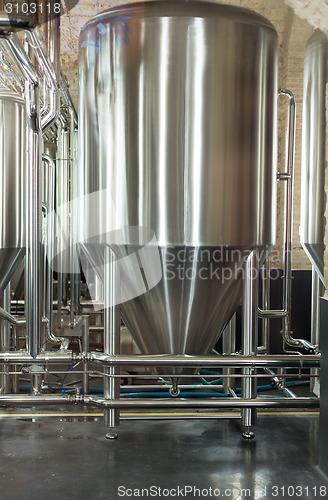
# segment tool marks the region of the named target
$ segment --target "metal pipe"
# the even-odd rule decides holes
[[[30,377],[31,377],[31,385],[30,389],[31,395],[41,395],[42,389],[42,375],[39,373],[32,373]]]
[[[283,278],[283,310],[287,313],[283,319],[282,333],[284,344],[295,347],[302,347],[306,349],[315,349],[312,344],[302,339],[296,339],[292,337],[291,326],[291,305],[292,283],[292,245],[293,223],[293,195],[294,173],[295,140],[296,110],[296,105],[293,93],[287,90],[285,91],[280,90],[279,95],[288,97],[289,101],[288,116],[286,154],[286,168],[284,173],[278,173],[278,180],[283,180],[286,182],[285,187],[285,204],[284,211],[285,215],[284,226],[284,247]]]
[[[13,325],[17,325],[22,324],[18,318],[16,318],[8,312],[1,307],[0,308],[0,319],[1,319],[8,322]],[[25,323],[25,317],[23,320],[23,323]]]
[[[283,321],[283,330],[284,342],[288,345],[300,347],[301,343],[292,339],[290,330],[291,312],[292,263],[292,234],[293,212],[293,192],[294,170],[295,140],[296,105],[294,95],[289,91],[279,91],[280,96],[287,96],[289,100],[288,120],[287,131],[286,160],[286,173],[287,175],[285,187],[285,206],[284,211],[285,215],[284,228],[284,263],[283,288],[283,308],[287,313]]]
[[[13,66],[5,57],[3,51],[6,49],[3,45],[3,39],[0,38],[0,63],[2,67],[1,70],[2,76],[7,82],[13,80],[17,86],[20,90],[22,93],[24,90],[24,86],[21,81],[19,77],[16,73],[13,68]],[[10,76],[7,76],[9,72]],[[4,84],[6,86],[7,86],[5,82]]]
[[[138,391],[142,392],[146,390],[156,391],[160,389],[169,391],[172,385],[162,384],[150,384],[138,385],[132,384],[134,385],[121,385],[121,389],[128,390]],[[223,390],[223,384],[211,384],[211,386],[203,384],[196,384],[190,383],[192,384],[179,384],[179,389],[181,390],[188,389],[192,389],[203,390],[207,391],[211,389],[218,389]],[[122,377],[124,380],[124,375]]]
[[[40,347],[41,315],[40,278],[41,244],[42,213],[41,202],[41,130],[39,124],[39,96],[38,87],[34,84],[27,84],[26,89],[26,93],[32,96],[32,101],[30,107],[29,155],[31,168],[28,171],[28,208],[27,212],[28,242],[26,252],[26,266],[27,288],[26,304],[27,332],[27,348],[32,357],[36,357],[39,353]]]
[[[59,80],[60,84],[61,91],[66,104],[67,105],[69,106],[72,111],[73,116],[74,120],[74,124],[77,125],[78,123],[78,116],[72,99],[70,94],[69,87],[65,78],[62,72],[61,71]]]
[[[121,420],[177,420],[212,419],[239,419],[241,418],[239,413],[226,412],[226,414],[202,414],[198,412],[192,414],[185,414],[183,413],[180,415],[176,413],[172,414],[168,413],[164,414],[160,414],[144,415],[142,412],[138,415],[133,415],[125,414],[121,415]]]
[[[320,300],[319,300],[321,293],[320,294],[321,284],[320,277],[316,271],[314,266],[312,266],[312,280],[311,303],[311,343],[319,349],[320,339]],[[318,369],[311,369],[311,374],[316,376],[312,378],[311,377],[310,388],[313,393],[315,384],[319,379],[319,373]]]
[[[283,394],[284,392],[285,397],[290,398],[297,398],[297,397],[290,389],[285,386],[283,386],[282,388]]]
[[[43,48],[43,44],[37,33],[31,30],[26,30],[28,40],[31,47],[32,47],[47,81],[50,92],[49,112],[41,119],[41,126],[43,133],[57,120],[59,109],[59,96],[56,94],[59,88],[54,68],[45,49]]]
[[[172,398],[168,399],[127,399],[107,400],[90,396],[70,395],[66,394],[46,395],[35,396],[31,395],[0,395],[0,406],[24,405],[29,406],[51,404],[76,403],[87,403],[112,409],[129,408],[135,409],[138,408],[224,408],[298,408],[319,407],[319,398],[260,398],[248,400],[237,398],[187,399]]]
[[[259,308],[258,309],[258,316],[261,318],[284,318],[288,314],[286,311],[282,310],[263,310]]]
[[[60,123],[58,127],[58,142],[56,166],[56,208],[57,216],[61,221],[61,229],[62,233],[57,240],[57,259],[56,263],[57,267],[57,298],[58,302],[57,307],[57,327],[61,329],[61,316],[63,304],[67,306],[67,273],[69,265],[67,249],[65,245],[66,238],[69,238],[69,196],[68,198],[69,190],[68,145],[68,134],[64,126]]]
[[[44,317],[43,319],[42,317],[42,321],[45,325],[45,329],[46,337],[48,341],[53,344],[59,344],[60,346],[60,351],[64,351],[68,349],[70,341],[69,338],[65,337],[59,337],[55,336],[49,326],[49,323],[48,318]]]
[[[12,377],[12,387],[13,393],[18,393],[19,391],[19,381],[18,366],[13,364],[12,368],[13,372]],[[18,339],[17,330],[16,326],[13,326],[12,329],[11,344],[11,348],[15,351],[17,352],[19,347],[18,344]]]
[[[27,54],[25,52],[16,34],[14,33],[9,33],[7,37],[4,39],[7,43],[8,49],[11,56],[17,65],[17,66],[23,75],[29,82],[31,84],[38,85],[39,82],[39,78],[37,73]]]
[[[5,12],[1,11],[0,14],[0,36],[5,36],[11,32],[15,30],[19,30],[28,29],[34,28],[35,24],[35,20],[34,17],[28,16],[21,14],[10,14],[10,15]]]
[[[166,399],[143,399],[141,398],[108,400],[91,396],[88,396],[87,402],[95,404],[104,407],[121,409],[126,408],[215,408],[247,408],[251,409],[262,408],[298,408],[319,407],[320,403],[318,398],[259,398],[253,399],[233,398],[189,399],[170,398]],[[86,402],[86,397],[83,401]],[[1,396],[0,399],[1,404]]]
[[[1,350],[6,351],[10,349],[10,327],[6,321],[0,321],[0,334]],[[9,367],[7,364],[3,369],[3,373],[1,374],[0,389],[0,393],[10,393],[10,382]],[[7,286],[2,295],[1,300],[6,311],[10,311],[10,304],[11,292],[10,281]]]
[[[286,387],[286,381],[284,377],[284,375],[281,368],[277,370],[280,372],[277,374],[272,370],[268,368],[265,368],[265,372],[272,376],[272,380],[277,387],[284,393],[285,397],[290,397],[295,398],[297,397],[291,390]]]
[[[82,348],[85,355],[89,352],[89,316],[87,315],[83,315],[82,320]],[[83,364],[84,373],[82,377],[82,390],[83,394],[88,394],[89,392],[89,380],[88,367],[88,363],[86,360]]]
[[[60,37],[60,20],[61,22],[60,16],[55,14],[54,8],[54,4],[57,0],[50,0],[50,20],[48,24],[49,33],[48,40],[48,51],[50,61],[54,70],[56,76],[56,80],[59,81],[60,77]]]
[[[75,318],[79,311],[80,287],[80,274],[78,254],[78,247],[76,243],[78,239],[76,234],[78,223],[78,221],[74,219],[72,212],[70,215],[70,228],[69,232],[70,242],[70,291],[71,323],[74,326]],[[77,176],[78,176],[78,170],[76,167],[75,146],[76,138],[76,133],[74,121],[74,112],[69,104],[69,128],[68,135],[69,143],[68,147],[69,175],[69,200],[77,198],[79,193],[77,188],[79,184]]]
[[[29,407],[34,405],[55,404],[61,404],[69,402],[69,396],[65,394],[55,395],[18,395],[14,394],[12,395],[0,395],[0,406],[25,405]]]
[[[53,244],[52,240],[54,233],[52,213],[54,209],[54,200],[55,178],[55,165],[53,160],[47,154],[42,154],[42,161],[47,164],[49,171],[49,181],[47,197],[48,197],[48,211],[47,224],[46,247],[45,257],[46,263],[46,307],[45,314],[49,321],[49,330],[52,334],[53,324],[53,274],[52,270],[53,252]]]
[[[242,354],[246,356],[252,356],[256,355],[258,344],[258,318],[257,314],[258,308],[258,255],[254,250],[249,256],[246,263],[245,274],[243,282],[243,322],[242,345]],[[241,393],[243,398],[248,399],[255,399],[257,392],[257,379],[253,378],[242,378]],[[243,423],[247,428],[247,435],[250,435],[250,427],[256,423],[256,409],[250,408],[245,408],[242,412],[242,419]],[[254,367],[249,368],[244,368],[241,372],[245,375],[250,375],[254,374]]]
[[[231,319],[224,331],[222,335],[222,348],[223,354],[227,354],[230,355],[235,353],[236,347],[236,314],[234,314]],[[233,374],[234,370],[230,368],[225,368],[222,373],[227,376],[224,380],[223,383],[224,392],[228,393],[230,389],[235,389],[235,378],[229,378],[229,375]]]
[[[259,317],[264,318],[282,318],[283,322],[281,332],[283,336],[284,346],[287,345],[297,347],[302,347],[308,350],[315,350],[315,346],[309,342],[303,339],[296,339],[292,337],[292,333],[290,329],[291,323],[291,304],[292,282],[292,253],[293,197],[294,169],[295,142],[296,105],[294,96],[292,92],[280,90],[278,94],[289,98],[286,154],[286,167],[285,172],[277,174],[277,179],[286,182],[285,189],[285,202],[284,211],[285,215],[284,224],[284,247],[283,270],[283,309],[274,311],[258,309]]]
[[[104,353],[113,356],[119,354],[120,350],[120,306],[119,308],[120,281],[119,272],[115,255],[107,245],[104,251]],[[120,379],[113,375],[119,375],[119,367],[109,366],[104,366],[104,372],[109,375],[104,377],[104,398],[108,400],[113,400],[119,398],[120,392]],[[111,439],[118,436],[113,432],[113,428],[119,425],[119,411],[115,409],[111,409],[104,412],[105,425],[110,428],[110,432],[105,436]]]
[[[265,311],[270,310],[270,260],[268,256],[263,267],[262,282],[262,306]],[[262,322],[262,342],[264,353],[269,353],[270,347],[270,341],[269,337],[270,333],[270,323],[268,318],[263,317]]]
[[[96,362],[103,364],[122,366],[142,366],[146,367],[161,366],[169,366],[174,367],[179,366],[200,367],[221,367],[226,366],[235,367],[270,366],[295,367],[304,368],[314,366],[319,366],[321,357],[320,354],[312,355],[256,355],[246,356],[242,355],[222,356],[200,356],[178,355],[117,355],[113,356],[104,354],[97,352],[90,352],[90,360]],[[1,360],[1,352],[0,354],[0,362]]]
[[[33,51],[33,55],[35,55],[47,83],[50,92],[49,107],[49,111],[43,116],[41,116],[41,128],[43,132],[55,122],[58,116],[59,108],[59,96],[57,93],[58,85],[55,72],[47,54],[47,52],[38,34],[30,29],[26,29],[27,39],[29,46]],[[8,37],[9,38],[17,35],[13,34]],[[34,70],[33,64],[32,66]]]
[[[52,352],[52,351],[40,353],[39,355],[34,358],[27,352],[21,351],[16,352],[10,351],[4,353],[0,353],[0,363],[23,364],[31,364],[38,363],[42,364],[53,363],[59,364],[60,363],[73,363],[77,362],[82,361],[83,357],[75,354],[71,351],[61,352]]]

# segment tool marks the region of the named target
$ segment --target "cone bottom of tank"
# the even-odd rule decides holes
[[[242,285],[246,260],[252,250],[258,251],[259,266],[262,265],[272,247],[258,247],[250,248],[222,246],[218,247],[165,246],[158,249],[163,278],[156,285],[132,299],[121,303],[121,316],[132,335],[142,354],[209,355],[242,298]],[[122,271],[121,293],[125,295],[130,282],[132,287],[140,278],[140,274],[150,277],[141,266],[130,270],[130,276]],[[103,280],[101,261],[104,250],[103,245],[86,247],[87,254]],[[154,367],[157,374],[177,376],[194,373],[198,370],[188,370],[178,367],[174,368]],[[132,248],[126,247],[115,251],[118,266],[124,266],[124,256],[131,255]]]

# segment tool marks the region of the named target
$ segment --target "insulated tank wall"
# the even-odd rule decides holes
[[[325,220],[324,216],[326,199],[325,198],[326,141],[327,126],[326,113],[328,73],[328,39],[324,33],[316,30],[310,38],[306,47],[304,61],[303,108],[302,141],[301,217],[301,229],[300,233],[301,243],[322,281],[324,283],[323,271],[324,267],[324,242]]]
[[[26,208],[25,204],[26,196],[25,170],[26,166],[26,143],[25,139],[26,133],[25,103],[19,95],[9,90],[0,88],[0,208],[0,296],[25,253],[26,237]]]

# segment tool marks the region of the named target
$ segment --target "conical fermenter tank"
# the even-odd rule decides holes
[[[146,290],[132,298],[122,292],[121,314],[141,351],[147,354],[209,354],[241,300],[243,272],[247,256],[255,249],[262,265],[275,241],[275,212],[278,38],[275,29],[265,18],[249,10],[215,3],[192,1],[152,1],[122,5],[97,15],[84,26],[80,38],[79,77],[79,148],[81,201],[78,216],[84,238],[83,249],[99,274],[105,243],[110,245],[125,276],[129,274],[132,287],[143,277]],[[125,266],[143,248],[137,235],[144,231],[158,248],[161,276],[152,282],[147,259],[135,258],[139,266]],[[93,229],[88,235],[85,228]]]
[[[8,88],[0,87],[0,187],[1,191],[0,206],[0,297],[5,289],[25,255],[26,239],[26,170],[26,146],[25,142],[26,128],[25,103],[21,96]]]

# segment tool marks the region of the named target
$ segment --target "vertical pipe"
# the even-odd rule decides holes
[[[28,113],[30,117],[29,144],[29,153],[30,159],[28,173],[28,191],[27,230],[26,261],[27,289],[26,304],[27,332],[27,350],[34,359],[39,354],[40,348],[41,313],[40,288],[40,267],[41,223],[42,219],[41,202],[41,133],[39,119],[39,95],[38,86],[34,84],[28,83],[26,90],[31,100],[28,104]]]
[[[56,15],[54,11],[54,5],[57,0],[50,0],[50,28],[48,34],[48,50],[50,61],[52,64],[58,81],[60,77],[60,51],[59,53],[60,47],[60,16]]]
[[[58,282],[57,289],[57,298],[58,302],[57,315],[57,327],[61,329],[61,315],[63,303],[66,306],[67,293],[66,295],[67,281],[67,277],[66,273],[67,269],[67,261],[64,260],[67,256],[67,250],[65,247],[65,241],[68,236],[68,215],[67,211],[68,207],[68,186],[67,149],[66,145],[67,133],[60,124],[58,128],[58,143],[56,163],[56,208],[57,216],[60,220],[61,224],[58,230],[62,233],[59,234],[57,252],[57,277]]]
[[[83,315],[82,320],[82,347],[83,351],[85,354],[89,352],[89,316],[87,315]],[[82,386],[83,394],[85,395],[89,393],[89,376],[87,372],[88,372],[88,363],[86,362],[85,361],[83,365],[84,371],[82,379]]]
[[[235,353],[236,347],[236,314],[234,314],[231,319],[224,331],[222,335],[222,345],[223,353],[229,355]],[[229,389],[235,390],[235,378],[227,376],[234,374],[234,369],[230,368],[224,368],[222,373],[228,377],[223,377],[223,389],[225,393],[229,393]]]
[[[6,321],[0,321],[1,344],[1,348],[2,352],[8,352],[10,349],[10,324]],[[8,364],[3,364],[0,369],[2,373],[0,379],[0,393],[10,393],[10,381],[9,368],[10,368]],[[5,311],[10,312],[10,304],[11,294],[10,284],[9,282],[2,295],[1,300],[1,305]]]
[[[19,391],[19,376],[17,372],[19,371],[19,366],[17,365],[13,365],[13,370],[15,373],[12,378],[13,384],[13,393],[17,394]],[[14,324],[12,327],[12,339],[11,346],[14,351],[18,351],[19,348],[18,343],[17,327]]]
[[[262,292],[262,310],[270,310],[270,261],[269,257],[268,257],[263,267]],[[269,318],[262,318],[262,342],[265,354],[269,354],[270,350],[270,338],[269,340],[270,332],[270,323]]]
[[[258,339],[258,319],[257,315],[258,307],[258,255],[254,250],[248,257],[245,268],[245,273],[243,281],[243,316],[242,355],[254,355],[257,353]],[[243,424],[247,427],[247,431],[243,435],[244,438],[253,438],[254,434],[250,431],[250,427],[256,423],[257,412],[255,408],[244,408],[242,411],[242,418]],[[257,390],[257,382],[256,378],[246,378],[242,378],[242,397],[248,399],[256,398]],[[241,371],[243,375],[250,375],[257,372],[252,368],[245,368]]]
[[[40,395],[42,392],[42,377],[40,373],[36,373],[31,375],[31,391],[30,391],[32,395]]]
[[[119,272],[116,259],[110,248],[106,246],[104,252],[104,353],[111,355],[119,354],[120,350],[120,308],[119,304],[120,284]],[[104,399],[119,399],[120,395],[120,379],[115,375],[119,375],[119,368],[115,367],[105,367],[104,368],[105,375],[104,380]],[[113,428],[119,425],[119,410],[115,409],[105,409],[104,412],[105,425],[111,429],[105,438],[112,439],[118,436],[113,432]]]
[[[48,190],[47,194],[48,202],[48,210],[46,242],[47,246],[48,260],[46,267],[46,316],[49,321],[49,331],[52,332],[53,324],[53,274],[52,270],[53,250],[53,242],[52,240],[54,236],[53,231],[54,231],[53,224],[53,218],[51,214],[54,209],[54,200],[55,178],[55,166],[53,160],[47,155],[43,154],[42,158],[47,165],[49,170],[48,181]]]
[[[76,244],[77,238],[76,234],[77,228],[77,221],[73,218],[78,214],[72,214],[70,208],[70,232],[69,230],[70,238],[70,287],[71,319],[71,325],[74,325],[76,315],[78,314],[80,294],[80,281],[79,266],[77,246]],[[78,196],[77,187],[78,186],[75,151],[75,138],[76,134],[75,130],[74,115],[73,110],[69,104],[69,136],[68,134],[69,142],[68,152],[69,168],[69,202]]]
[[[312,282],[311,305],[311,343],[315,346],[319,346],[320,342],[320,326],[319,322],[320,318],[320,306],[321,284],[319,276],[316,271],[314,266],[312,266]],[[316,375],[311,377],[310,387],[313,393],[315,383],[319,380],[319,370],[316,368],[311,368],[311,375]]]
[[[283,331],[284,341],[289,345],[299,346],[301,343],[291,337],[290,323],[291,321],[291,299],[292,277],[292,246],[293,202],[294,157],[295,153],[295,134],[296,112],[296,107],[294,95],[289,91],[280,91],[278,94],[289,97],[288,120],[288,127],[286,149],[286,174],[280,174],[280,178],[285,181],[285,197],[284,212],[285,216],[284,225],[284,259],[283,292],[283,308],[286,312],[283,322]]]
[[[102,282],[96,273],[95,274],[95,290],[94,297],[95,295],[95,300],[99,302],[103,301],[104,295],[103,288],[103,284]],[[103,320],[101,312],[100,314],[95,314],[95,322],[96,326],[101,326]]]

